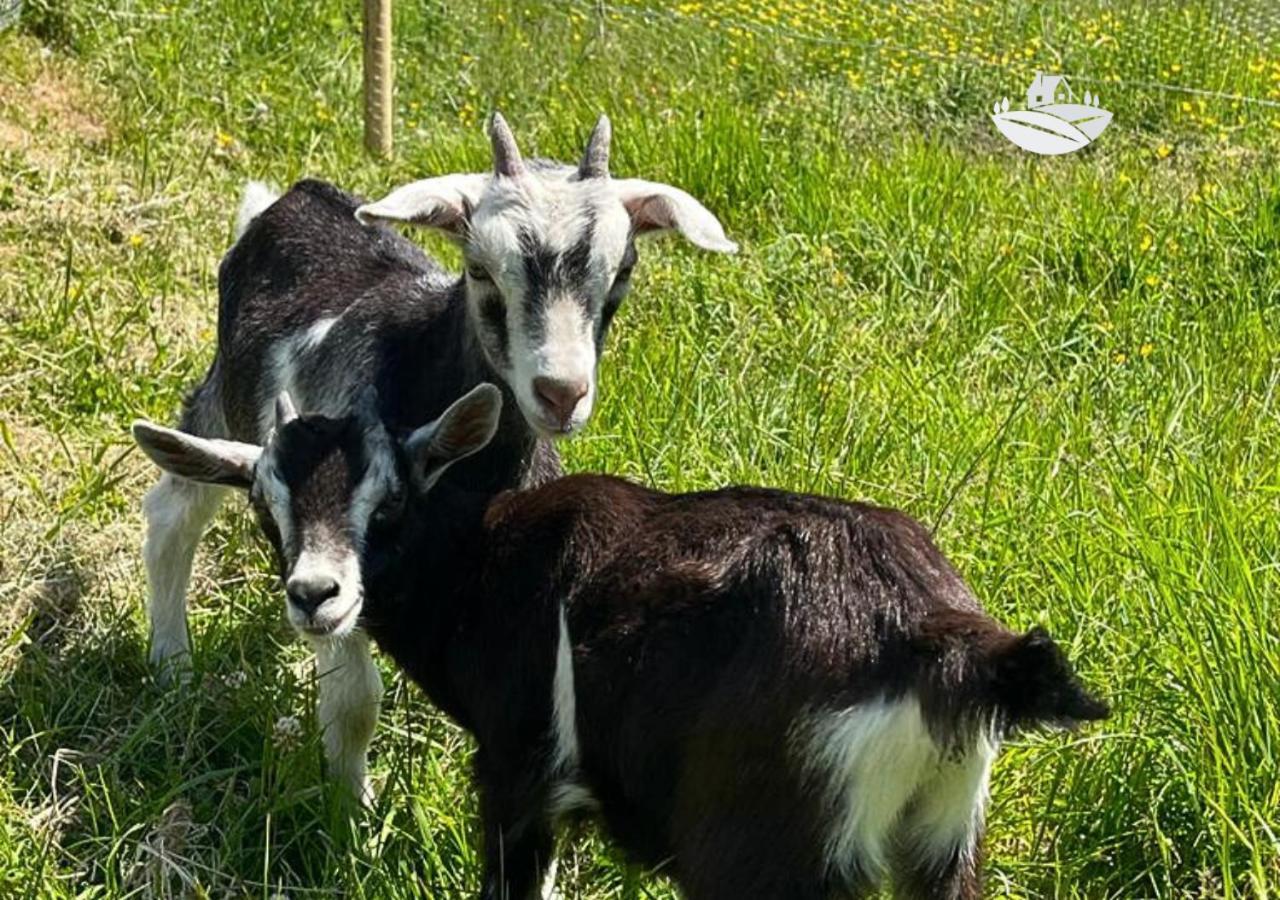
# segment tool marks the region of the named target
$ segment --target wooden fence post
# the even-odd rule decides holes
[[[392,21],[392,0],[364,0],[364,27],[363,42],[364,64],[364,103],[365,145],[372,154],[385,158],[391,155],[393,147],[393,124]]]

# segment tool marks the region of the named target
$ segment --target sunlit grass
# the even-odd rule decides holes
[[[1280,64],[1265,27],[1236,23],[1244,4],[1069,4],[568,3],[398,4],[397,158],[378,164],[360,151],[358,3],[28,1],[24,29],[0,36],[0,706],[0,894],[38,896],[254,895],[467,896],[479,878],[468,741],[393,676],[373,769],[382,799],[364,819],[349,824],[322,780],[308,656],[283,623],[265,550],[236,503],[206,537],[192,595],[198,675],[187,692],[163,692],[144,668],[139,500],[154,474],[125,438],[132,417],[170,418],[212,354],[217,272],[243,180],[322,176],[369,195],[416,176],[485,166],[484,114],[502,107],[527,152],[573,158],[599,110],[615,119],[615,172],[673,181],[706,201],[744,248],[737,258],[705,257],[673,240],[643,245],[635,288],[614,326],[602,373],[602,401],[588,434],[563,449],[570,469],[616,471],[671,490],[748,481],[897,504],[928,523],[992,611],[1018,627],[1046,623],[1117,711],[1112,721],[1076,736],[1022,739],[998,763],[991,808],[989,893],[1017,897],[1262,897],[1280,892],[1280,468],[1280,204],[1274,108],[1229,97],[1276,100]],[[1067,158],[1035,159],[1002,141],[985,114],[1000,96],[1018,97],[1035,68],[1063,70],[1100,94],[1116,120],[1094,146]],[[629,873],[602,840],[579,834],[560,869],[566,897],[671,897],[662,879]],[[1207,87],[1225,98],[1134,86],[1135,82]],[[296,742],[276,725],[287,716],[304,725]]]

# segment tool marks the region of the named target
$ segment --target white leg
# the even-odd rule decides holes
[[[936,772],[921,788],[913,808],[899,825],[893,875],[897,891],[894,896],[905,898],[953,898],[957,900],[976,900],[981,894],[979,856],[990,770],[998,751],[998,743],[992,733],[981,733],[972,746],[959,756],[950,755],[940,763]]]
[[[344,785],[363,803],[368,804],[373,798],[367,775],[367,753],[377,720],[383,687],[379,673],[373,661],[367,636],[357,630],[341,639],[315,641],[318,688],[317,716],[323,732],[329,776]]]
[[[190,654],[186,612],[186,596],[196,546],[206,526],[216,512],[226,492],[227,488],[197,483],[166,473],[146,496],[143,506],[147,524],[147,532],[143,550],[149,586],[148,610],[151,630],[150,661],[158,668],[162,680],[168,680],[189,668]]]
[[[557,888],[556,883],[558,871],[558,858],[553,858],[548,867],[542,883],[541,892],[542,900],[563,900],[563,896]]]

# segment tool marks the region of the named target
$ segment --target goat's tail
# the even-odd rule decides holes
[[[922,624],[920,648],[930,661],[926,668],[927,690],[939,701],[961,715],[993,716],[1008,730],[1042,727],[1073,727],[1080,723],[1109,717],[1108,705],[1087,692],[1064,653],[1044,629],[1036,627],[1023,634],[1013,633],[981,611],[954,609],[930,615]]]
[[[1083,722],[1105,719],[1111,714],[1108,705],[1087,691],[1060,647],[1043,628],[1036,627],[1021,635],[1013,635],[988,651],[986,669],[992,700],[1007,724],[1014,728],[1045,726],[1069,728]]]
[[[278,199],[279,193],[267,184],[261,181],[251,180],[246,183],[244,188],[236,222],[235,239],[239,240],[254,219]]]

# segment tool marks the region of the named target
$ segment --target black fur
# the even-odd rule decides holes
[[[918,696],[939,747],[959,742],[977,726],[1002,730],[1103,717],[1107,707],[1085,694],[1060,651],[1041,630],[1018,636],[989,617],[919,524],[897,511],[752,487],[670,496],[613,478],[582,475],[492,500],[444,486],[411,507],[393,540],[370,550],[363,621],[368,631],[444,711],[475,735],[486,847],[485,897],[533,897],[553,846],[551,806],[558,780],[569,779],[589,788],[609,832],[638,863],[663,866],[692,898],[862,896],[874,879],[832,873],[819,852],[829,827],[822,794],[804,776],[791,736],[802,710],[847,708],[880,697]],[[553,772],[553,690],[559,611],[564,604],[572,646],[581,763],[574,772]],[[901,849],[892,862],[902,897],[979,897],[977,858],[957,850],[950,862],[920,861]]]
[[[256,217],[222,261],[219,273],[219,345],[215,362],[195,397],[215,399],[221,408],[229,438],[260,443],[259,411],[269,402],[271,351],[282,339],[326,317],[342,315],[296,377],[310,396],[354,396],[360,384],[376,386],[381,417],[392,430],[408,430],[438,416],[453,400],[483,380],[500,384],[507,401],[497,437],[484,452],[455,466],[446,477],[467,488],[484,491],[541,483],[560,472],[558,457],[551,443],[537,438],[525,422],[507,388],[487,364],[468,321],[462,280],[444,271],[411,242],[385,227],[360,225],[353,216],[359,201],[330,184],[304,179]],[[306,396],[297,399],[306,409]]]

